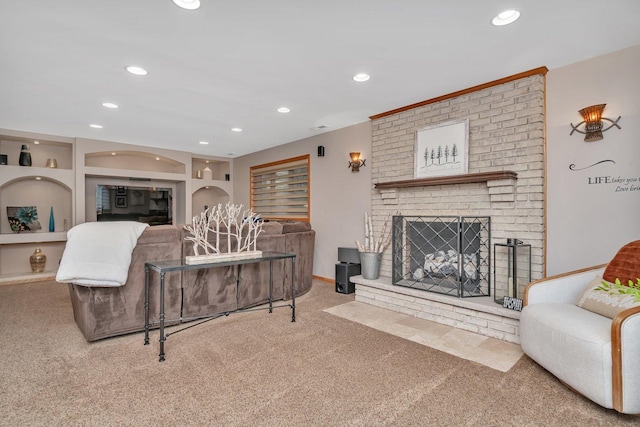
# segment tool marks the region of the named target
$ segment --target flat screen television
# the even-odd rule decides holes
[[[96,205],[97,221],[136,221],[153,225],[172,224],[172,188],[124,186],[104,185],[96,185]]]

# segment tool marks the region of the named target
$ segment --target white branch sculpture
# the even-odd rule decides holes
[[[243,205],[238,205],[227,203],[224,207],[220,204],[197,215],[192,218],[192,224],[183,226],[192,236],[185,236],[185,240],[193,242],[194,256],[186,256],[184,261],[188,264],[197,264],[234,259],[258,257],[262,254],[257,249],[257,238],[262,231],[263,223],[261,216],[249,210],[242,211]],[[221,236],[226,236],[226,252],[224,253],[220,250]],[[209,232],[215,233],[215,243],[209,242]],[[200,249],[204,250],[204,254],[200,255]],[[235,251],[231,250],[235,243]]]
[[[391,229],[387,230],[387,227],[391,214],[387,216],[384,222],[381,234],[376,238],[373,225],[370,217],[365,211],[365,241],[363,245],[360,241],[355,241],[359,252],[365,252],[382,253],[391,242]]]

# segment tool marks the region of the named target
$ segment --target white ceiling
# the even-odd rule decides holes
[[[368,120],[369,116],[542,66],[552,69],[640,43],[640,0],[201,0],[202,6],[197,12],[180,9],[169,0],[0,0],[0,128],[37,132],[175,149],[203,155],[235,157]],[[491,26],[491,17],[509,7],[521,10],[521,19],[508,27]],[[148,69],[147,77],[129,75],[123,67],[134,64]],[[373,76],[367,83],[354,83],[352,75],[365,71]],[[106,100],[121,106],[115,111],[100,106]],[[280,105],[292,109],[287,115],[275,112]],[[104,129],[90,129],[90,123],[103,124]],[[231,132],[231,127],[242,127],[243,133]]]

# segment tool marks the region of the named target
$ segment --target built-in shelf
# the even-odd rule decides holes
[[[64,242],[67,238],[67,231],[62,231],[60,232],[40,232],[8,233],[4,233],[0,234],[0,244],[10,244],[33,243],[58,242]]]
[[[74,204],[76,185],[76,173],[74,165],[75,139],[56,136],[0,129],[0,152],[7,155],[8,164],[0,166],[0,284],[27,282],[55,277],[55,272],[67,238],[64,224],[70,227],[74,224]],[[41,229],[34,232],[12,233],[7,218],[7,207],[19,207],[22,206],[33,206],[37,208]],[[29,261],[30,256],[39,246],[47,256],[47,270],[43,273],[33,273]],[[31,151],[32,166],[19,166],[19,157],[23,145],[27,145]],[[54,213],[54,232],[47,232],[51,213]],[[57,168],[46,167],[54,158]]]
[[[454,184],[461,184],[485,182],[494,180],[513,179],[517,179],[517,173],[512,171],[494,171],[492,172],[487,172],[447,176],[425,178],[375,183],[375,189],[403,188],[431,186]]]
[[[139,181],[162,180],[176,182],[184,181],[184,173],[162,172],[153,172],[142,170],[113,169],[104,167],[85,167],[84,170],[85,176],[90,177],[97,177],[118,178],[129,179],[133,181]]]
[[[54,280],[57,274],[57,270],[47,270],[40,273],[30,273],[8,274],[0,274],[0,285],[6,285],[27,283],[46,280]]]
[[[114,171],[120,170],[124,171],[119,175],[130,173],[127,171],[133,171],[173,174],[184,175],[186,168],[185,164],[177,160],[148,151],[118,150],[113,151],[103,151],[86,153],[84,157],[84,166],[88,168],[105,168]]]
[[[218,180],[196,179],[192,179],[192,192],[196,193],[195,192],[201,189],[210,187],[214,187],[219,188],[223,190],[229,194],[231,194],[232,188],[232,183],[229,181]]]
[[[1,170],[3,176],[0,182],[0,187],[1,187],[12,181],[23,179],[34,179],[37,177],[57,181],[69,187],[73,187],[74,179],[75,178],[74,171],[70,169],[65,169],[38,167],[27,167],[12,165],[3,165]]]

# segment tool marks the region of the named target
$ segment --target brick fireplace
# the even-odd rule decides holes
[[[491,217],[491,244],[506,242],[507,238],[517,238],[531,245],[532,264],[531,275],[532,281],[544,276],[544,187],[545,183],[544,94],[545,67],[372,117],[372,125],[372,217],[375,227],[381,227],[387,215],[432,216]],[[447,295],[426,295],[426,303],[420,301],[425,291],[417,289],[402,289],[391,284],[392,268],[392,250],[387,250],[383,256],[379,281],[360,280],[356,287],[356,300],[381,306],[513,342],[519,342],[517,321],[519,313],[500,307],[490,296],[465,300]],[[468,119],[468,174],[440,179],[414,179],[414,153],[416,149],[416,133],[423,128],[445,122]],[[498,253],[495,260],[495,281],[507,278],[506,262],[501,262],[503,254]],[[425,304],[431,307],[426,310],[409,308]],[[447,312],[458,313],[447,317]]]

